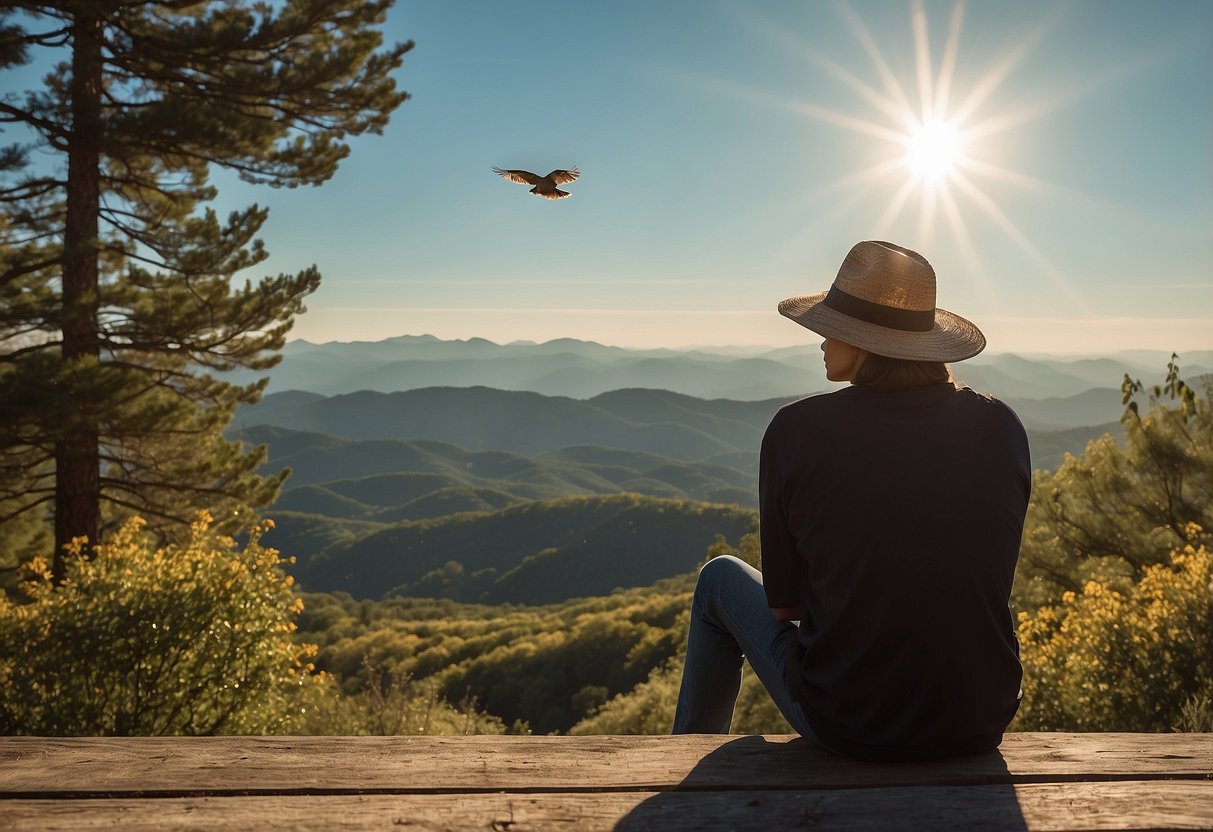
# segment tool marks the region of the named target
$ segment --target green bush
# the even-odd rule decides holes
[[[1136,731],[1209,730],[1209,704],[1213,694],[1213,554],[1204,545],[1189,544],[1172,552],[1169,563],[1145,567],[1142,579],[1122,590],[1091,580],[1078,592],[1064,592],[1059,604],[1041,608],[1034,614],[1020,612],[1018,632],[1022,643],[1025,672],[1024,699],[1014,726],[1016,730]],[[1194,539],[1201,532],[1195,525],[1189,532]]]
[[[89,557],[83,555],[83,540],[75,542],[62,585],[52,583],[47,561],[36,558],[26,566],[28,577],[21,588],[29,602],[20,603],[0,594],[0,733],[52,735],[205,735],[223,733],[271,733],[288,729],[296,699],[317,682],[309,660],[315,647],[294,641],[294,617],[303,608],[277,550],[260,546],[262,527],[254,529],[242,550],[231,539],[209,531],[210,516],[200,512],[184,544],[156,548],[138,517],[128,521]]]

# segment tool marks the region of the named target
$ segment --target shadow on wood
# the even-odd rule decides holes
[[[787,742],[770,742],[760,735],[737,738],[706,754],[676,787],[652,795],[623,816],[613,828],[618,832],[647,832],[651,830],[698,829],[764,830],[789,828],[872,829],[909,828],[978,828],[1000,832],[1025,832],[1028,828],[1013,780],[1002,754],[996,751],[964,759],[965,766],[971,773],[962,781],[929,785],[877,786],[877,782],[897,782],[900,778],[889,773],[919,767],[923,764],[873,764],[841,759],[800,738]],[[811,770],[836,769],[841,761],[848,771],[871,769],[869,777],[856,777],[859,788],[822,788]],[[756,776],[748,787],[744,771],[805,771],[804,788],[774,787]]]

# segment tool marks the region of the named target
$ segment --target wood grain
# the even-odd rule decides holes
[[[944,829],[999,831],[1213,829],[1213,782],[1172,781],[1143,783],[1096,783],[874,788],[849,790],[745,791],[644,793],[640,792],[513,794],[394,795],[293,797],[283,796],[90,800],[12,800],[0,802],[0,827],[17,832],[102,829],[147,830],[399,830],[403,832],[490,830],[505,832],[687,830],[732,830],[762,832],[785,829],[852,830]]]
[[[1213,778],[1213,734],[1018,734],[1009,736],[997,754],[908,765],[867,764],[828,755],[792,736],[576,737],[420,737],[0,738],[0,797],[41,795],[312,794],[363,792],[409,793],[494,791],[661,790],[840,788],[867,786],[937,786],[1076,781],[1194,779]]]

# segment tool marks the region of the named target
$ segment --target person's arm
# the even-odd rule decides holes
[[[785,499],[779,456],[776,424],[779,417],[778,413],[764,435],[760,451],[759,498],[761,565],[764,589],[769,606],[777,619],[786,621],[799,620],[804,599],[800,597],[800,564],[795,541],[790,532],[784,503]]]

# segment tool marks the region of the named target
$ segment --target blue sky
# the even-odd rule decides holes
[[[478,2],[471,0],[401,0],[388,22],[388,39],[417,41],[397,79],[411,95],[382,137],[361,137],[336,177],[322,187],[282,192],[250,187],[219,174],[222,209],[257,201],[272,208],[263,236],[273,256],[265,272],[295,271],[315,262],[325,277],[292,335],[315,341],[377,339],[402,334],[542,340],[568,336],[627,346],[810,344],[817,338],[774,312],[779,299],[826,289],[848,248],[859,239],[885,239],[922,251],[940,275],[939,304],[973,320],[986,331],[992,352],[1104,353],[1124,348],[1213,349],[1213,4],[1202,0],[953,3],[669,0]],[[974,132],[960,150],[969,161],[916,185],[896,137],[913,131],[899,111],[920,119],[927,98],[938,116]],[[564,201],[541,200],[490,173],[493,165],[537,171],[577,165],[583,174]]]

